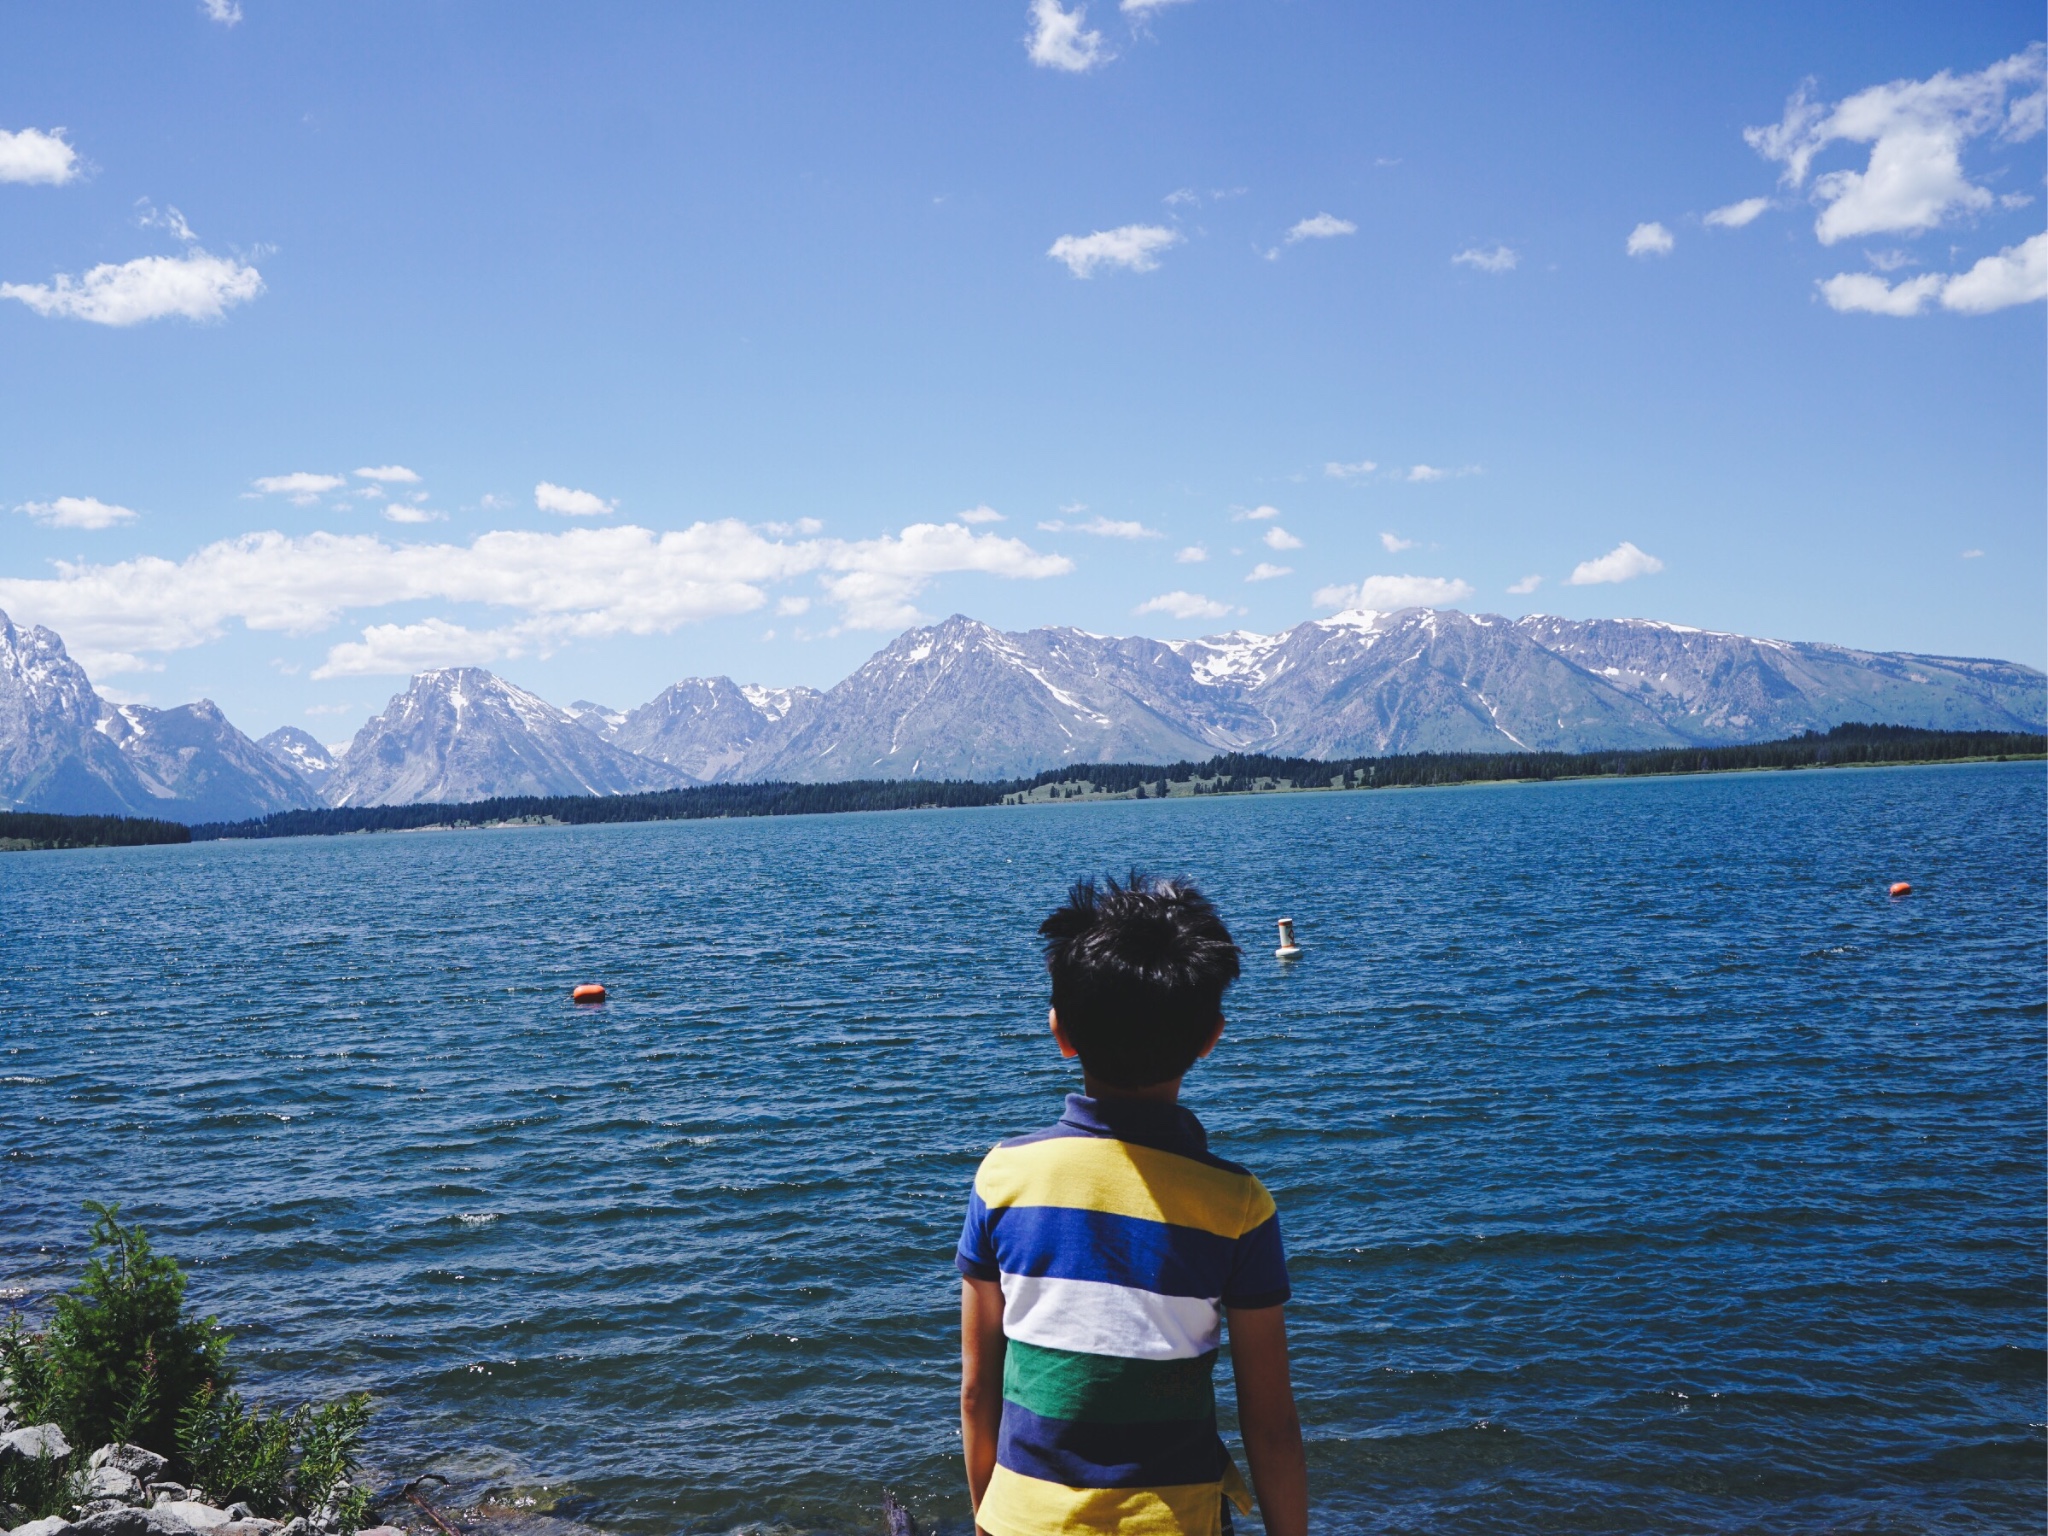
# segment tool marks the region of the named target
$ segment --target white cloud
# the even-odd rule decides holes
[[[98,530],[135,520],[139,514],[132,509],[87,497],[60,496],[51,502],[26,502],[16,509],[43,526],[61,528]]]
[[[1745,227],[1754,221],[1770,207],[1770,199],[1763,197],[1753,197],[1711,210],[1704,217],[1703,222],[1709,227],[1740,228]]]
[[[987,504],[981,504],[956,514],[956,520],[962,523],[972,525],[990,524],[1004,521],[1005,517]]]
[[[1404,479],[1411,483],[1425,483],[1437,481],[1447,477],[1449,471],[1426,464],[1417,464],[1408,471]]]
[[[1978,314],[2048,298],[2048,232],[1980,260],[1966,272],[1948,280],[1941,291],[1942,306],[1961,313]]]
[[[1454,254],[1451,259],[1453,264],[1464,265],[1486,273],[1499,274],[1513,270],[1519,262],[1519,253],[1503,244],[1489,250],[1473,247]]]
[[[527,646],[622,633],[667,633],[687,623],[755,610],[769,601],[766,587],[806,575],[815,576],[847,628],[899,628],[919,618],[912,601],[936,576],[974,571],[1009,579],[1039,579],[1069,573],[1073,562],[991,534],[975,534],[960,525],[917,524],[871,539],[775,541],[732,518],[663,533],[631,525],[546,532],[498,531],[461,544],[394,544],[372,535],[254,533],[206,546],[179,562],[150,555],[109,565],[57,562],[53,579],[0,578],[0,609],[57,628],[90,670],[133,670],[143,653],[175,651],[209,643],[238,621],[251,630],[312,634],[330,627],[351,611],[422,602],[468,603],[512,610],[521,617],[494,644]]]
[[[1540,574],[1531,574],[1510,585],[1506,590],[1510,595],[1527,595],[1536,591],[1543,579]]]
[[[1311,239],[1328,239],[1356,234],[1357,224],[1321,211],[1316,215],[1299,220],[1286,232],[1285,243],[1292,244]]]
[[[1983,549],[1971,548],[1962,552],[1960,558],[1966,560],[1982,558],[1984,554]]]
[[[1626,240],[1626,254],[1637,257],[1669,255],[1675,246],[1675,238],[1669,229],[1657,222],[1643,222],[1634,227]]]
[[[1269,521],[1282,516],[1278,507],[1263,504],[1250,509],[1239,509],[1232,513],[1232,521]]]
[[[1380,538],[1383,548],[1389,553],[1399,553],[1417,547],[1417,541],[1402,538],[1391,532],[1382,532]]]
[[[1069,72],[1084,72],[1109,62],[1115,55],[1104,46],[1101,32],[1085,30],[1086,4],[1077,4],[1071,12],[1063,9],[1058,0],[1033,0],[1030,10],[1032,29],[1027,40],[1028,55],[1033,64]]]
[[[1260,582],[1292,574],[1293,568],[1260,561],[1245,577],[1246,582]]]
[[[382,484],[417,484],[421,477],[414,471],[399,464],[358,468],[353,472],[356,477]]]
[[[1121,0],[1119,9],[1124,13],[1143,18],[1154,12],[1175,4],[1185,3],[1185,0]]]
[[[1367,609],[1384,612],[1413,607],[1449,606],[1466,600],[1474,595],[1474,589],[1465,580],[1409,575],[1372,575],[1357,584],[1336,584],[1318,589],[1311,599],[1316,607],[1343,609]]]
[[[1170,227],[1132,224],[1082,237],[1067,235],[1056,240],[1046,254],[1066,265],[1075,278],[1090,278],[1098,267],[1122,268],[1135,272],[1147,272],[1158,269],[1157,253],[1181,242],[1181,234]]]
[[[1822,281],[1818,286],[1830,307],[1841,312],[1864,312],[1896,316],[1910,316],[1918,313],[1929,299],[1938,295],[1945,279],[1939,274],[1927,274],[1891,285],[1878,276],[1868,273],[1845,273]]]
[[[1175,554],[1176,563],[1190,564],[1207,562],[1209,554],[1205,547],[1199,544],[1184,547]]]
[[[12,132],[0,130],[0,183],[63,185],[78,176],[78,161],[75,149],[63,137],[65,129],[59,128],[48,131],[26,128]]]
[[[1231,605],[1180,589],[1150,599],[1134,608],[1133,613],[1139,615],[1158,613],[1167,614],[1179,620],[1223,618],[1232,611]]]
[[[539,510],[567,516],[584,517],[609,515],[616,509],[616,502],[605,500],[590,492],[543,481],[534,486],[535,505]]]
[[[19,300],[44,317],[72,318],[118,327],[174,316],[203,321],[219,319],[228,308],[253,299],[263,291],[262,277],[256,267],[194,249],[179,257],[150,256],[117,265],[102,263],[78,278],[59,273],[50,284],[0,283],[0,297]]]
[[[1994,195],[1967,176],[1960,159],[1964,145],[1989,133],[2014,143],[2040,133],[2047,96],[2041,82],[2048,51],[2036,44],[1975,74],[1956,76],[1944,70],[1923,81],[1899,80],[1865,89],[1829,106],[1812,101],[1810,81],[1791,98],[1779,124],[1745,129],[1744,138],[1759,154],[1784,166],[1781,183],[1794,188],[1804,185],[1816,155],[1835,142],[1871,145],[1868,163],[1862,171],[1843,169],[1816,178],[1812,192],[1821,209],[1814,230],[1822,244],[1874,233],[1917,233],[1936,228],[1953,215],[1987,209]]]
[[[1822,281],[1818,286],[1830,307],[1840,312],[1863,312],[1899,317],[1917,315],[1931,300],[1956,313],[1981,314],[2048,298],[2048,232],[1979,260],[1966,272],[1954,275],[1924,274],[1892,284],[1870,273],[1843,273]]]
[[[443,514],[420,506],[394,502],[387,505],[383,515],[386,520],[397,524],[416,525],[446,520]]]
[[[294,472],[289,474],[259,477],[252,482],[260,493],[286,495],[294,504],[303,506],[315,504],[323,493],[343,487],[347,482],[343,476],[303,472]]]
[[[137,227],[162,229],[186,244],[196,243],[198,237],[180,211],[173,205],[160,213],[147,197],[138,200],[137,205],[141,211],[136,216]]]
[[[786,596],[778,600],[776,611],[778,616],[788,617],[799,616],[808,612],[812,605],[811,599],[803,596]]]
[[[212,21],[231,27],[241,22],[243,18],[243,13],[237,0],[201,0],[200,11]]]
[[[1624,541],[1606,555],[1579,563],[1567,579],[1568,584],[1578,586],[1623,582],[1662,571],[1665,567],[1661,560],[1643,551],[1631,542]]]
[[[1040,530],[1051,532],[1077,532],[1099,537],[1129,540],[1160,538],[1164,536],[1161,531],[1149,528],[1137,521],[1113,520],[1099,515],[1084,523],[1073,523],[1060,519],[1042,521],[1037,525]]]
[[[1340,480],[1360,477],[1371,474],[1377,467],[1376,462],[1365,460],[1347,463],[1333,461],[1325,464],[1324,472],[1327,477]]]
[[[1277,551],[1289,551],[1303,548],[1303,541],[1283,528],[1276,526],[1267,530],[1263,536],[1263,542],[1267,547]]]
[[[384,624],[366,627],[359,642],[343,642],[331,647],[324,662],[310,674],[316,680],[353,676],[407,675],[437,667],[488,665],[503,658],[525,654],[529,649],[546,648],[549,638],[544,626],[518,625],[478,632],[437,617],[406,625]]]

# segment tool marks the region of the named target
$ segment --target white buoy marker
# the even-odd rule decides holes
[[[1293,919],[1284,917],[1277,920],[1280,943],[1275,952],[1276,957],[1282,960],[1297,960],[1303,953],[1301,946],[1296,942]]]

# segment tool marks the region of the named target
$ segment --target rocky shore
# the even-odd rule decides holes
[[[73,1489],[76,1499],[65,1513],[25,1521],[19,1508],[0,1504],[0,1528],[9,1536],[249,1536],[347,1536],[326,1512],[285,1522],[256,1516],[245,1503],[229,1503],[224,1509],[209,1502],[205,1490],[164,1479],[168,1459],[140,1446],[108,1443],[93,1452]],[[9,1427],[0,1436],[0,1464],[41,1462],[60,1468],[73,1453],[58,1424]],[[382,1526],[363,1529],[355,1536],[405,1536],[396,1527]],[[0,1427],[12,1417],[0,1404]]]

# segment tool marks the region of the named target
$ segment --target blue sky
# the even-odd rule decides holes
[[[1350,603],[1653,618],[1788,638],[2044,661],[2044,221],[2038,5],[1385,6],[1244,0],[759,7],[159,3],[113,12],[15,6],[0,82],[0,609],[59,630],[110,695],[167,704],[206,694],[252,732],[291,722],[340,740],[422,665],[477,661],[551,698],[632,706],[685,674],[828,686],[918,614],[1167,636],[1282,627]]]

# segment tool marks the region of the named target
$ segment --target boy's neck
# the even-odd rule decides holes
[[[1084,1070],[1084,1092],[1089,1098],[1104,1102],[1129,1101],[1172,1104],[1177,1103],[1183,1079],[1179,1077],[1160,1083],[1133,1089],[1104,1083]]]

